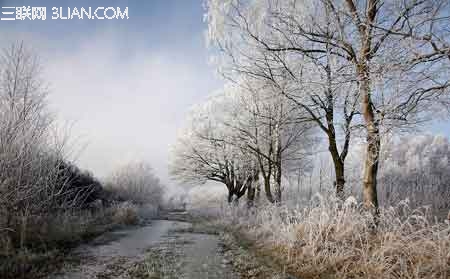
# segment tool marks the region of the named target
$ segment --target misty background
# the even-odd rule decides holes
[[[72,140],[76,142],[73,155],[79,166],[90,171],[100,178],[105,176],[115,168],[130,161],[147,160],[166,186],[173,186],[175,182],[170,181],[167,168],[169,149],[191,106],[202,101],[222,85],[222,81],[209,61],[209,51],[204,38],[205,29],[203,1],[164,0],[142,1],[37,1],[8,0],[0,2],[1,6],[47,6],[47,20],[1,21],[0,26],[1,46],[5,47],[14,41],[22,40],[39,54],[44,70],[44,80],[48,81],[50,105],[62,126],[69,127]],[[99,20],[77,19],[51,20],[51,7],[73,8],[90,7],[94,9],[99,6],[129,8],[129,19]],[[450,137],[449,123],[439,122],[423,129]]]

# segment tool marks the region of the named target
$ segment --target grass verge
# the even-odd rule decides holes
[[[22,247],[18,247],[11,253],[0,253],[0,278],[4,279],[37,278],[42,278],[47,274],[61,267],[63,263],[71,262],[76,264],[77,258],[69,256],[69,252],[75,247],[82,243],[87,242],[108,231],[132,224],[137,224],[139,220],[137,213],[137,209],[133,204],[125,203],[102,209],[95,212],[83,211],[57,213],[51,216],[37,218],[32,222],[30,221],[25,229],[28,236],[27,243],[31,244]]]
[[[286,206],[267,206],[256,208],[251,212],[247,212],[241,208],[226,208],[220,217],[214,219],[218,226],[232,235],[241,248],[251,252],[251,257],[257,258],[260,265],[272,267],[278,271],[280,275],[284,273],[289,274],[296,278],[371,278],[444,279],[450,278],[450,225],[448,221],[440,221],[430,215],[426,208],[410,209],[406,201],[394,207],[381,209],[379,223],[375,230],[373,216],[357,205],[346,206],[338,201],[328,198],[319,197],[309,205],[301,208],[290,208]]]

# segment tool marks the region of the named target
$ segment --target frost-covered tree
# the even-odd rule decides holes
[[[117,195],[116,199],[121,200],[134,202],[134,203],[143,205],[148,204],[155,206],[161,205],[164,192],[164,188],[159,179],[155,174],[152,167],[147,162],[132,162],[120,167],[111,174],[107,180],[107,184],[113,192]]]
[[[281,26],[273,26],[274,22],[263,14],[267,4],[263,1],[250,3],[243,1],[238,1],[226,3],[217,1],[208,1],[208,8],[209,38],[221,51],[223,59],[220,64],[220,70],[228,78],[237,79],[241,76],[269,83],[276,87],[278,94],[289,100],[293,105],[297,106],[298,116],[316,126],[325,137],[334,167],[336,194],[342,198],[344,194],[345,174],[345,161],[350,144],[352,132],[356,129],[358,94],[355,81],[348,78],[352,70],[347,63],[342,63],[331,56],[332,45],[327,45],[327,50],[318,56],[296,53],[268,51],[266,39],[273,41],[277,40],[279,35],[274,33],[275,29],[280,31]],[[329,23],[325,28],[330,28]]]
[[[354,89],[361,113],[366,135],[366,144],[363,181],[363,197],[366,207],[378,207],[377,190],[377,177],[382,133],[399,128],[405,129],[431,117],[435,110],[443,108],[442,104],[448,104],[449,72],[450,58],[448,0],[425,1],[333,0],[314,1],[310,0],[272,0],[258,1],[230,0],[226,1],[210,0],[208,6],[209,37],[232,59],[222,61],[225,66],[232,65],[235,73],[267,78],[279,84],[287,80],[297,81],[289,92],[296,92],[306,89],[305,94],[309,93],[313,106],[308,105],[302,106],[306,110],[317,107],[327,107],[327,97],[336,96],[325,92],[338,87],[326,85],[333,81],[350,86],[350,92]],[[305,77],[313,76],[321,68],[325,78],[321,78],[319,84],[325,85],[322,97],[305,85]],[[349,113],[339,112],[340,116],[347,120]],[[320,67],[304,67],[312,62]],[[333,122],[325,116],[326,124]],[[281,92],[288,97],[294,94]],[[343,98],[348,101],[354,98]]]
[[[450,147],[448,138],[442,136],[426,134],[420,134],[417,135],[398,136],[383,140],[383,148],[381,152],[381,159],[383,163],[380,167],[379,178],[379,186],[378,193],[380,204],[385,207],[397,205],[401,200],[409,200],[409,205],[413,208],[421,206],[430,206],[434,213],[442,216],[446,214],[449,207],[450,183],[450,161],[449,149]],[[361,144],[355,144],[349,153],[348,171],[349,175],[349,186],[353,195],[359,196],[363,193],[358,185],[361,178],[361,168],[363,158],[359,155],[365,147]]]
[[[299,168],[304,164],[311,142],[311,131],[310,126],[302,122],[296,109],[283,97],[273,91],[277,89],[266,83],[258,83],[241,80],[239,85],[227,84],[222,92],[194,110],[189,122],[188,128],[180,135],[173,149],[173,160],[171,164],[171,174],[184,181],[199,183],[211,180],[225,184],[228,190],[230,203],[234,195],[238,199],[246,193],[250,204],[260,191],[259,179],[261,175],[267,199],[275,204],[281,202],[282,184],[282,175],[291,168]]]
[[[22,43],[16,43],[5,49],[0,54],[0,242],[5,243],[7,253],[11,245],[25,245],[27,235],[25,230],[18,236],[20,226],[25,229],[29,216],[47,214],[61,206],[60,202],[67,193],[68,178],[61,174],[60,169],[64,160],[64,148],[65,142],[51,140],[53,119],[47,110],[46,88],[41,76],[41,68],[37,56]]]
[[[180,133],[171,151],[170,174],[176,179],[184,183],[197,184],[204,184],[209,180],[225,184],[228,191],[228,202],[240,199],[245,193],[255,174],[252,162],[252,158],[243,153],[233,142],[232,131],[224,123],[230,112],[230,107],[225,96],[222,94],[210,98],[207,102],[198,106],[192,110],[187,125]]]
[[[277,93],[278,89],[270,83],[251,80],[241,80],[238,85],[230,86],[227,93],[234,100],[232,108],[234,112],[226,125],[233,130],[234,142],[240,149],[250,154],[254,157],[260,173],[263,179],[264,190],[269,201],[277,203],[281,202],[282,188],[282,176],[291,171],[296,171],[304,169],[313,141],[311,126],[306,123],[296,107],[284,97]]]
[[[409,137],[397,139],[386,145],[386,154],[383,159],[384,163],[380,169],[380,203],[392,205],[403,199],[409,199],[412,206],[432,206],[436,213],[441,213],[446,214],[450,204],[450,143],[448,138],[442,136],[424,135]]]

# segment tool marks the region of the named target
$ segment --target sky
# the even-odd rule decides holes
[[[14,6],[47,7],[47,20],[0,21],[0,33],[2,46],[21,39],[39,55],[44,71],[44,78],[49,85],[49,103],[59,122],[70,127],[70,135],[75,139],[74,156],[81,167],[89,170],[99,177],[103,177],[116,168],[130,161],[144,160],[149,162],[164,182],[169,183],[167,167],[169,145],[174,142],[177,131],[183,124],[183,119],[193,105],[201,101],[221,86],[222,82],[209,62],[209,54],[204,35],[206,26],[203,20],[203,1],[166,0],[156,1],[78,1],[0,0],[1,7]],[[51,19],[51,7],[69,8],[110,7],[128,8],[129,19],[102,20],[98,19]]]
[[[44,70],[43,76],[49,85],[49,103],[59,122],[68,125],[74,142],[74,156],[79,166],[92,172],[98,177],[104,177],[117,167],[131,161],[145,160],[149,162],[163,181],[170,184],[167,167],[170,145],[174,142],[176,134],[191,106],[202,101],[223,84],[208,61],[210,51],[206,45],[204,35],[206,25],[203,20],[203,0],[100,1],[96,0],[0,0],[0,7],[17,6],[47,7],[47,20],[0,21],[0,46],[4,46],[20,39],[40,55]],[[65,14],[68,8],[109,7],[128,7],[129,19],[102,20],[98,19],[51,19],[51,7],[62,7]],[[450,136],[450,123],[440,122],[425,128],[432,132]]]

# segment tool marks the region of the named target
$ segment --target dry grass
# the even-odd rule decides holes
[[[270,206],[259,208],[252,214],[242,214],[242,207],[223,211],[221,222],[227,226],[232,226],[242,234],[258,243],[260,253],[272,257],[294,274],[303,278],[450,278],[450,225],[447,220],[440,222],[431,217],[426,209],[410,210],[406,201],[393,208],[381,209],[379,226],[374,231],[373,218],[357,206],[345,206],[333,199],[317,196],[309,206],[301,208],[274,207]]]

